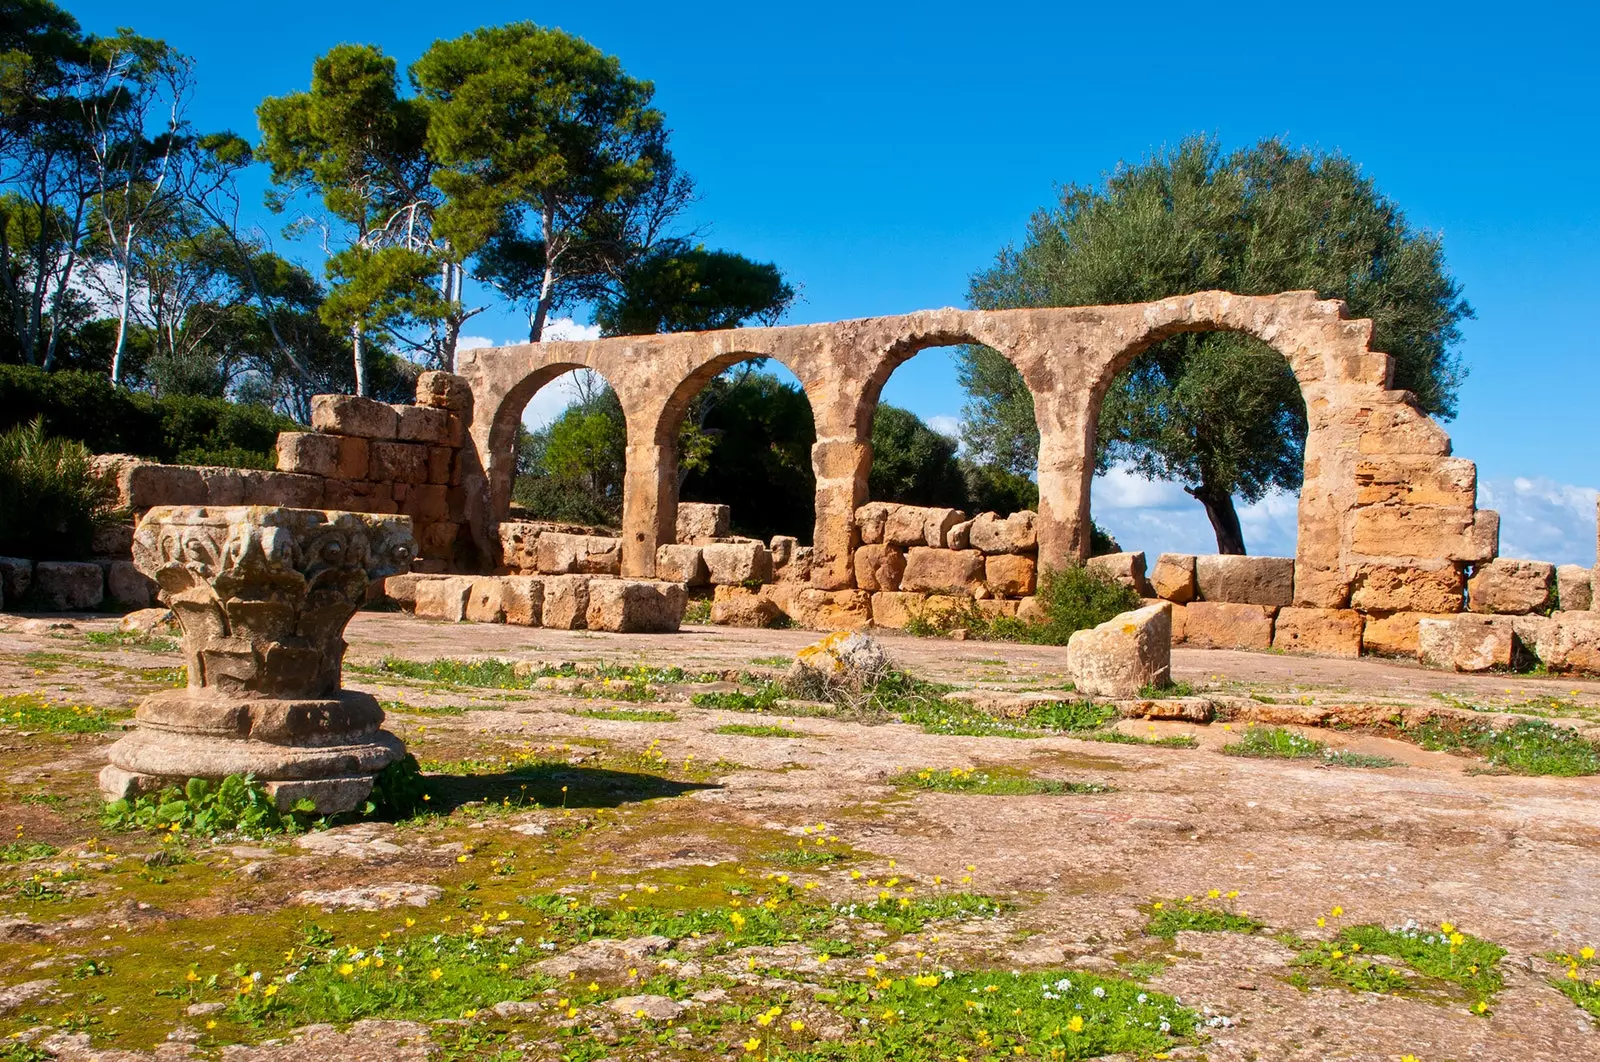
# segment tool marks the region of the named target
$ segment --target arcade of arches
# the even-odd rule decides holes
[[[978,311],[949,309],[823,324],[519,345],[463,352],[457,370],[471,390],[466,522],[485,550],[510,502],[516,429],[523,409],[536,390],[575,367],[595,369],[616,389],[627,419],[627,454],[621,551],[623,576],[654,577],[658,545],[674,542],[678,481],[674,440],[691,399],[718,373],[750,357],[771,357],[795,373],[810,400],[815,420],[816,517],[811,585],[827,591],[853,586],[854,511],[867,500],[871,428],[881,387],[895,368],[924,348],[969,343],[988,345],[1014,362],[1032,393],[1040,433],[1038,547],[1042,566],[1087,556],[1093,450],[1099,406],[1117,373],[1150,344],[1179,331],[1233,330],[1253,335],[1283,353],[1301,386],[1309,419],[1294,582],[1297,605],[1346,608],[1357,584],[1393,582],[1445,566],[1491,560],[1498,549],[1498,514],[1475,508],[1476,470],[1472,462],[1452,457],[1448,434],[1414,406],[1408,392],[1392,390],[1392,359],[1370,347],[1372,322],[1347,318],[1343,304],[1300,291],[1260,297],[1205,292],[1148,303],[1118,306]]]

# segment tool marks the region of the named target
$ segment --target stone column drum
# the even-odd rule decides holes
[[[118,799],[199,777],[216,780],[231,774],[254,775],[284,808],[309,798],[324,815],[353,810],[370,794],[376,773],[406,755],[401,740],[381,728],[385,714],[370,693],[340,689],[345,626],[364,599],[370,580],[408,570],[415,549],[409,517],[269,507],[160,506],[150,509],[135,531],[134,556],[137,567],[158,583],[161,597],[179,621],[188,672],[188,688],[152,694],[136,711],[137,728],[113,745],[99,780],[105,798]]]

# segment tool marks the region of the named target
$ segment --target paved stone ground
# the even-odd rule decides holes
[[[1596,1024],[1550,984],[1564,969],[1545,956],[1600,942],[1600,780],[1472,774],[1474,761],[1369,733],[1317,731],[1331,746],[1390,756],[1399,765],[1370,771],[1221,755],[1236,733],[1219,725],[1119,723],[1131,735],[1193,734],[1196,749],[1096,743],[1062,735],[1026,739],[933,735],[905,723],[868,725],[837,718],[763,718],[690,706],[687,688],[669,688],[651,705],[578,698],[558,690],[495,690],[390,678],[369,669],[385,655],[417,660],[493,655],[535,661],[773,670],[814,634],[698,628],[673,636],[627,636],[429,623],[398,615],[362,614],[350,626],[349,685],[370,689],[392,706],[391,723],[425,761],[458,762],[558,748],[575,762],[697,764],[654,798],[566,810],[610,826],[552,853],[528,844],[559,823],[552,810],[484,817],[469,804],[430,827],[343,827],[319,839],[204,850],[184,895],[134,901],[91,889],[59,916],[9,890],[0,899],[0,1026],[70,1058],[149,1057],[182,1058],[225,1050],[169,1006],[152,1002],[143,1031],[107,1041],[100,1026],[66,1024],[41,1004],[11,1003],[6,993],[43,978],[66,1008],[90,1011],[69,971],[143,925],[146,939],[216,942],[218,919],[280,913],[298,892],[400,882],[494,887],[483,866],[455,862],[463,837],[585,886],[583,874],[668,873],[751,860],[753,848],[821,822],[859,855],[844,866],[921,882],[970,876],[971,888],[1017,905],[1002,917],[905,940],[956,967],[1057,968],[1131,974],[1220,1020],[1171,1056],[1216,1060],[1575,1060],[1600,1056]],[[1600,682],[1567,678],[1445,675],[1402,663],[1177,650],[1174,677],[1198,687],[1293,703],[1458,703],[1558,717],[1585,725],[1600,717]],[[1486,1017],[1471,1015],[1464,1001],[1290,984],[1292,950],[1274,932],[1324,941],[1341,925],[1406,923],[1449,923],[1506,948],[1505,988]],[[84,646],[83,632],[112,626],[95,620],[68,631],[0,633],[2,688],[116,708],[169,681],[172,653]],[[54,743],[0,730],[0,828],[67,848],[97,833],[88,797],[106,735]],[[925,679],[998,688],[1057,687],[1064,681],[1062,649],[885,637],[898,664]],[[347,1029],[322,1027],[224,1051],[230,1061],[425,1058],[440,1026],[371,1020]],[[905,791],[887,780],[905,769],[962,767],[1112,786],[1112,792],[1008,797]],[[1237,890],[1235,905],[1271,928],[1261,933],[1183,933],[1169,942],[1142,933],[1151,902]],[[696,1055],[634,1041],[596,1006],[583,1015],[599,1048],[584,1059],[743,1057],[732,1039]],[[635,721],[574,714],[603,706],[672,710],[673,721]],[[464,1053],[446,1057],[562,1058],[562,1048],[533,1036],[505,1055]],[[802,737],[756,737],[714,733],[722,725],[781,722]],[[842,868],[804,872],[832,900],[856,887]],[[153,846],[134,834],[104,841],[132,856]],[[139,903],[158,907],[166,928],[153,939]],[[24,802],[29,793],[64,794],[60,808]],[[111,954],[112,973],[132,958]]]

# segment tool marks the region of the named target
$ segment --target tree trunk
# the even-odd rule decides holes
[[[367,395],[367,377],[363,338],[363,329],[361,323],[357,322],[352,328],[352,338],[353,362],[356,394],[363,397]]]
[[[130,286],[129,277],[130,269],[125,266],[121,270],[119,307],[117,332],[110,374],[110,381],[114,386],[121,384],[122,366],[128,323],[130,300]]]
[[[1230,493],[1203,481],[1198,488],[1184,488],[1203,505],[1215,533],[1219,553],[1226,555],[1246,555],[1239,519]]]

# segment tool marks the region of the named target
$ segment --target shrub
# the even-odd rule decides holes
[[[1026,632],[1026,640],[1038,644],[1065,645],[1073,632],[1095,626],[1119,614],[1139,607],[1140,598],[1132,588],[1117,582],[1108,574],[1076,565],[1060,568],[1045,568],[1039,583],[1037,597],[1045,616],[1043,623],[1030,625]]]
[[[79,442],[46,436],[42,419],[36,418],[29,425],[17,426],[0,437],[0,554],[46,560],[75,560],[88,556],[95,531],[110,520],[115,499],[115,487],[94,472],[89,450]]]
[[[155,829],[208,836],[235,832],[247,836],[302,831],[316,809],[309,801],[299,801],[288,813],[280,812],[270,794],[251,776],[229,775],[218,783],[193,777],[181,788],[172,786],[153,794],[143,794],[131,800],[117,800],[106,805],[102,813],[102,824],[111,829]]]

